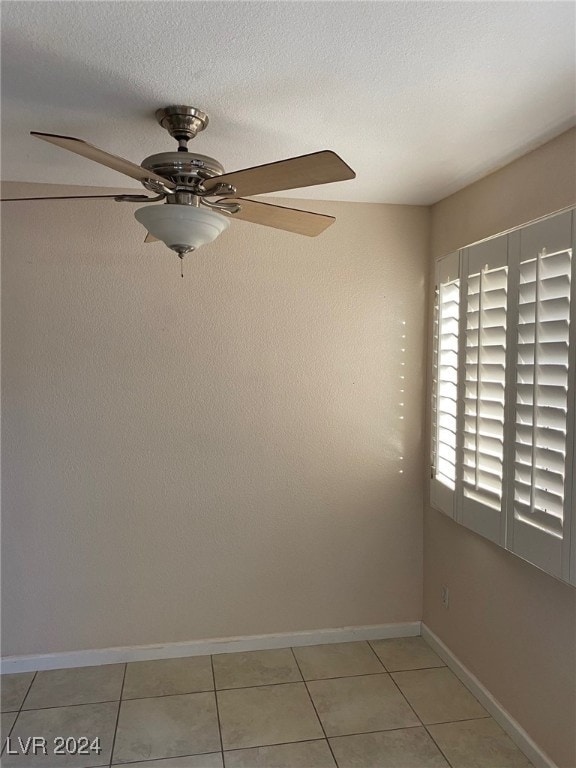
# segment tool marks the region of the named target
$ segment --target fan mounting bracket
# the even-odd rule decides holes
[[[192,139],[201,131],[207,127],[209,120],[207,114],[194,107],[183,105],[174,105],[160,109],[156,111],[156,118],[159,124],[169,132],[172,137],[178,141],[181,149],[185,152],[187,142]]]

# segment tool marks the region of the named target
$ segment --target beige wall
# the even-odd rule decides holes
[[[424,621],[481,681],[561,768],[574,768],[576,761],[576,589],[556,580],[516,557],[458,525],[440,513],[428,508],[425,512],[424,545]],[[497,172],[435,205],[432,210],[432,254],[435,258],[465,245],[576,203],[576,131],[572,130]],[[448,611],[441,606],[441,584],[450,586],[450,606]]]
[[[3,223],[3,655],[26,654],[417,620],[421,618],[425,311],[429,210],[419,207],[298,201],[300,206],[336,214],[338,223],[316,240],[237,222],[218,240],[187,259],[181,280],[178,259],[160,244],[142,245],[144,232],[132,216],[134,205],[81,201],[5,204]],[[19,184],[4,193],[32,190]]]
[[[337,214],[337,224],[315,241],[237,222],[216,242],[187,260],[185,280],[179,278],[177,260],[159,244],[144,247],[132,206],[101,202],[6,204],[3,219],[3,655],[11,655],[420,619],[423,392],[428,214],[426,208],[299,201],[298,206]],[[576,664],[576,592],[427,507],[424,531],[424,619],[560,766],[573,768]],[[575,203],[575,135],[572,131],[433,207],[432,248],[435,256]],[[440,607],[440,584],[450,586],[450,610]]]

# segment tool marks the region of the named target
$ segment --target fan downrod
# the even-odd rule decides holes
[[[171,136],[179,142],[178,151],[187,151],[187,143],[197,135],[198,133],[206,128],[209,122],[208,115],[200,110],[194,107],[183,105],[175,105],[156,110],[156,118],[159,124],[170,133]]]

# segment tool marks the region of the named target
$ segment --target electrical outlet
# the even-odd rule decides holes
[[[447,585],[442,585],[441,590],[441,598],[443,606],[447,609],[449,608],[449,590]]]

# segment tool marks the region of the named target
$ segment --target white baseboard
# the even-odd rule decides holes
[[[530,760],[536,768],[557,768],[556,764],[543,752],[522,727],[507,711],[478,679],[426,625],[422,622],[421,629],[422,636],[477,699]]]
[[[3,657],[0,661],[0,670],[2,674],[98,665],[214,654],[354,641],[416,636],[420,635],[420,621],[317,630],[299,632],[212,639],[154,645],[129,646],[36,655],[16,656]]]

